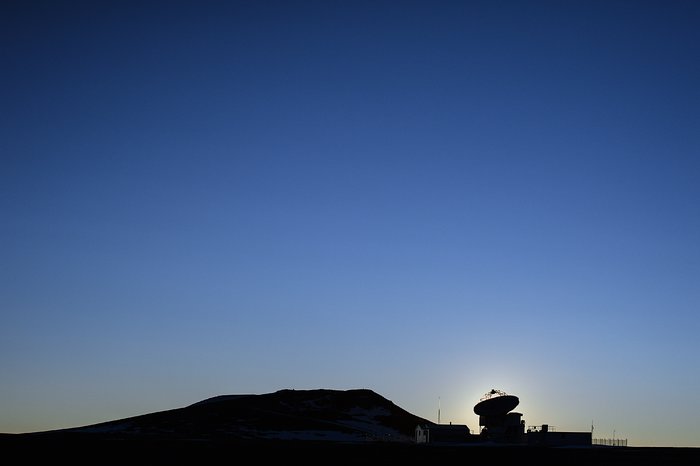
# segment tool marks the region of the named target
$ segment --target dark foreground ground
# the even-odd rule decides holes
[[[329,465],[347,465],[388,463],[398,465],[419,465],[423,466],[459,464],[470,464],[553,465],[575,466],[580,465],[700,465],[700,448],[604,447],[565,448],[522,446],[453,445],[449,446],[378,443],[356,444],[293,442],[264,442],[246,443],[221,440],[128,439],[81,436],[56,436],[50,437],[15,435],[0,435],[0,448],[5,458],[12,458],[15,464],[118,465],[217,465],[256,464],[274,462],[278,464]]]

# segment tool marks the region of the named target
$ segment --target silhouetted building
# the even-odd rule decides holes
[[[538,428],[531,428],[525,431],[525,421],[521,419],[523,414],[511,411],[519,404],[519,398],[513,395],[509,395],[499,390],[491,389],[474,407],[474,412],[479,415],[479,424],[482,429],[480,435],[482,439],[495,442],[514,444],[521,444],[549,446],[579,446],[592,444],[592,432],[551,432],[547,423]]]
[[[474,407],[474,411],[479,417],[479,425],[481,429],[479,435],[472,435],[467,425],[421,424],[415,427],[415,443],[445,443],[488,442],[510,444],[548,446],[589,446],[593,444],[592,432],[562,432],[551,430],[547,424],[537,427],[531,427],[525,430],[525,423],[521,413],[512,411],[519,403],[519,397],[494,389],[485,394]]]
[[[528,445],[547,446],[588,446],[592,445],[592,432],[565,432],[551,431],[546,423],[545,424],[539,427],[530,427],[527,431],[527,441]]]
[[[467,425],[457,424],[421,424],[416,427],[415,432],[415,437],[416,443],[460,443],[469,442],[471,435],[470,430]]]
[[[515,412],[511,412],[501,416],[480,416],[480,426],[483,426],[480,435],[483,439],[493,440],[497,442],[516,443],[524,443],[525,435],[525,421],[521,420],[523,414]]]

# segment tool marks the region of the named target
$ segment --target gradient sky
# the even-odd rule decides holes
[[[412,413],[435,421],[463,423],[478,432],[473,406],[492,387],[517,395],[526,425],[549,424],[558,430],[594,431],[594,437],[627,438],[630,445],[700,446],[700,3],[695,1],[191,1],[5,1],[0,6],[0,432],[25,432],[73,427],[184,406],[218,394],[265,393],[287,388],[370,388]]]

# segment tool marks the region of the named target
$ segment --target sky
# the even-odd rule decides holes
[[[594,438],[620,438],[635,446],[700,446],[700,130],[700,3],[693,1],[133,1],[7,1],[0,9],[0,432],[17,433],[75,427],[180,407],[220,394],[267,393],[282,389],[371,389],[417,416],[479,428],[473,406],[492,388],[516,395],[527,427],[547,424],[558,431],[594,431]]]

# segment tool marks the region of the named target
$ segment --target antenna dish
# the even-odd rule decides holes
[[[475,414],[482,416],[494,416],[505,415],[519,404],[519,398],[514,395],[509,395],[500,390],[492,389],[483,396],[480,401],[474,407]]]

